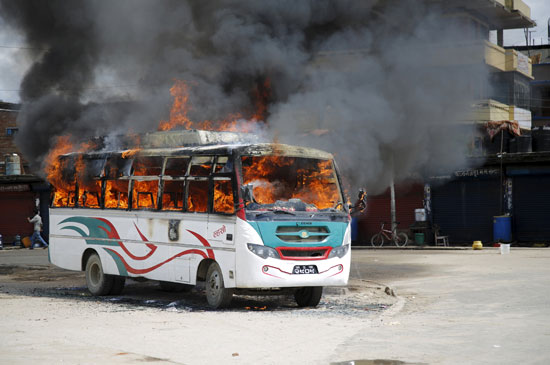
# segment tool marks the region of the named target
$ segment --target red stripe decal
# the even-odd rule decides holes
[[[211,246],[207,240],[199,234],[190,230],[187,230],[188,232],[192,234],[206,247],[211,247]],[[213,250],[209,249],[207,249],[208,257],[215,260],[215,256]]]
[[[330,277],[337,275],[343,272],[344,268],[344,266],[342,265],[340,265],[341,267],[340,271],[338,271],[338,272],[334,274],[329,276]],[[320,274],[326,273],[327,272],[333,269],[334,268],[339,266],[339,265],[335,265],[326,270],[319,273]]]
[[[101,218],[96,218],[98,219],[106,224],[110,227],[111,231],[107,231],[104,227],[100,226],[99,228],[104,230],[107,234],[109,238],[118,240],[118,244],[127,255],[132,259],[138,261],[144,260],[152,256],[158,247],[149,243],[145,245],[151,250],[146,255],[142,256],[137,256],[131,253],[123,243],[120,239],[118,233],[113,225],[108,220]],[[148,242],[147,238],[142,234],[135,223],[134,224],[135,228],[143,241]]]
[[[197,249],[192,249],[183,251],[160,263],[149,268],[143,269],[138,269],[131,267],[121,255],[117,252],[109,248],[104,248],[113,253],[121,260],[125,267],[128,272],[135,274],[144,274],[152,271],[162,266],[176,258],[189,254],[196,254],[202,256],[203,258],[207,258],[206,254],[202,251]]]

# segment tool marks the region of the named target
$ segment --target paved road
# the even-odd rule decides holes
[[[386,359],[411,363],[448,364],[471,363],[515,364],[520,363],[546,364],[550,362],[550,259],[550,249],[513,249],[509,255],[501,255],[494,249],[479,251],[415,251],[358,249],[353,251],[352,285],[347,293],[329,292],[317,310],[299,310],[283,299],[257,299],[239,298],[231,310],[219,312],[206,310],[200,293],[190,294],[183,299],[159,292],[148,283],[132,283],[121,297],[97,300],[86,295],[82,274],[52,268],[47,264],[47,250],[22,250],[0,251],[0,300],[4,317],[0,324],[3,339],[0,343],[0,357],[11,363],[45,362],[50,363],[131,363],[144,361],[154,363],[208,363],[323,364],[360,360]],[[388,285],[398,297],[388,296],[383,292]],[[261,310],[266,302],[268,307],[266,311]]]

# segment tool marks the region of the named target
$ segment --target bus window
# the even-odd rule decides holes
[[[132,203],[132,209],[157,209],[158,180],[144,181],[140,181],[134,180],[133,188]]]
[[[215,169],[214,169],[216,173],[222,173],[231,172],[233,168],[232,164],[229,160],[229,156],[218,156],[216,162]]]
[[[128,180],[107,180],[105,187],[105,195],[104,202],[105,208],[126,209],[128,208]]]
[[[162,166],[162,162],[163,162],[161,157],[140,157],[135,160],[133,167],[134,171],[132,176],[158,176],[161,174]]]
[[[164,172],[164,176],[178,177],[182,177],[186,176],[190,159],[187,157],[182,158],[167,158],[166,164]]]
[[[132,180],[134,180],[132,198],[132,209],[156,209],[159,184],[159,177],[161,173],[163,161],[161,157],[140,157],[135,160],[133,168],[133,175]]]
[[[48,178],[54,187],[52,194],[52,207],[72,207],[75,205],[76,197],[75,168],[75,162],[73,157],[60,157],[58,163],[55,167],[49,174]]]
[[[208,208],[208,180],[194,180],[192,181],[188,181],[187,211],[192,212],[207,212]]]
[[[185,182],[181,180],[179,181],[164,181],[163,191],[162,198],[162,210],[177,211],[181,211],[183,208],[183,204],[184,190]]]
[[[101,188],[101,181],[97,180],[92,180],[87,182],[79,182],[79,195],[80,193],[78,204],[79,207],[94,208],[100,208]]]
[[[230,178],[214,178],[214,187],[213,208],[214,212],[230,214],[234,213],[234,203],[232,187],[232,183]]]
[[[124,159],[118,156],[113,156],[108,159],[105,170],[105,174],[109,179],[113,180],[122,177],[126,177],[130,176],[130,172],[133,160],[134,159]]]
[[[77,164],[77,179],[79,190],[78,207],[96,208],[100,208],[101,194],[101,181],[96,179],[103,175],[103,170],[106,160],[103,158],[87,158],[79,157]]]
[[[339,189],[335,172],[331,160],[278,156],[243,156],[242,161],[243,184],[253,184],[253,191],[256,202],[261,205],[275,204],[279,201],[288,201],[292,199],[298,199],[305,203],[305,210],[343,209],[341,202]]]
[[[212,169],[213,156],[194,156],[191,162],[190,175],[193,176],[209,176]]]

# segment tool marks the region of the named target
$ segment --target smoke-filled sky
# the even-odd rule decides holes
[[[269,135],[281,142],[318,147],[334,153],[344,178],[353,189],[365,185],[372,193],[386,189],[393,173],[397,181],[415,176],[432,174],[442,169],[464,168],[469,131],[464,126],[472,102],[476,97],[476,86],[487,77],[483,65],[475,64],[449,68],[453,61],[452,44],[464,39],[459,27],[435,7],[424,8],[416,1],[390,1],[364,0],[257,1],[225,0],[203,2],[178,0],[52,1],[0,1],[3,24],[16,41],[28,48],[17,52],[17,56],[31,61],[19,87],[23,107],[18,119],[18,144],[25,157],[38,167],[57,136],[69,133],[79,138],[131,132],[148,132],[156,130],[160,121],[168,118],[172,99],[169,90],[175,80],[184,80],[189,86],[190,117],[195,120],[219,120],[236,113],[251,115],[255,108],[255,89],[269,79],[270,89],[265,117]]]

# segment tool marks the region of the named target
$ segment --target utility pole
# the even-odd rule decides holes
[[[396,219],[395,193],[394,178],[394,163],[393,152],[391,152],[390,157],[390,170],[391,174],[390,179],[390,205],[391,225],[391,229],[392,231],[397,228]]]

